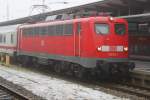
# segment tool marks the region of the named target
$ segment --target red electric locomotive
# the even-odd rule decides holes
[[[18,34],[17,57],[21,57],[25,63],[31,62],[35,64],[38,63],[52,64],[54,66],[50,66],[57,72],[71,72],[77,76],[81,76],[88,72],[88,74],[103,76],[108,76],[117,73],[125,73],[134,68],[134,64],[129,62],[128,57],[128,27],[127,23],[124,19],[109,17],[90,17],[86,18],[82,18],[69,20],[64,20],[44,22],[32,24],[23,25],[18,28]]]

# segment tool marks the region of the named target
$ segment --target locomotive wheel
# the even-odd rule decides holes
[[[33,65],[32,60],[32,58],[28,56],[23,56],[19,57],[19,58],[21,62],[20,61],[21,65],[21,66],[28,67],[32,65]]]
[[[58,62],[56,62],[54,67],[54,71],[57,73],[60,73],[61,71],[61,64]]]
[[[28,57],[24,56],[26,57],[21,57],[20,61],[21,59],[21,66],[26,67],[28,66]]]
[[[38,64],[38,59],[34,58],[32,58],[32,63],[34,67],[39,68],[40,66],[39,62]]]
[[[66,75],[73,76],[73,64],[66,62],[64,66],[64,70],[63,71]]]
[[[121,77],[128,77],[129,75],[129,70],[128,66],[124,66],[119,68],[119,73]]]
[[[80,79],[84,78],[85,74],[85,69],[80,66],[81,65],[75,65],[74,69],[74,73],[75,77],[76,77]]]
[[[66,74],[66,72],[68,69],[68,64],[67,66],[66,62],[62,61],[60,63],[60,68],[61,74]]]

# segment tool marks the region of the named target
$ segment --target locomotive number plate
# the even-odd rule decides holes
[[[116,53],[108,53],[108,56],[114,56],[112,57],[117,56],[119,55]]]

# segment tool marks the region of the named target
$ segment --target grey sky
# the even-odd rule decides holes
[[[0,22],[2,21],[6,21],[7,19],[7,15],[9,14],[9,20],[18,18],[28,16],[32,13],[29,12],[31,12],[31,6],[37,4],[41,4],[42,0],[0,0]],[[46,3],[49,7],[49,9],[47,11],[59,9],[73,6],[89,3],[97,1],[102,1],[100,0],[45,0],[45,5]],[[70,3],[66,4],[62,4],[54,3],[55,2],[65,2],[63,1],[68,2]],[[39,12],[38,10],[34,10],[33,9],[32,14],[40,13]],[[9,13],[7,13],[8,11]]]

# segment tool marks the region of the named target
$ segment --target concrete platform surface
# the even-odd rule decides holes
[[[144,61],[136,60],[131,61],[134,62],[136,67],[135,66],[135,70],[139,70],[143,71],[150,72],[150,62],[148,61]]]

